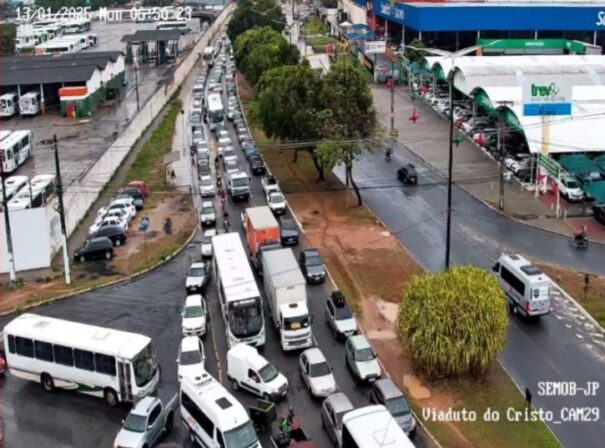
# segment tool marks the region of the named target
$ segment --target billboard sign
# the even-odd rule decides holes
[[[368,41],[364,42],[364,52],[367,54],[381,54],[385,53],[386,49],[386,41]]]
[[[523,112],[525,116],[566,115],[571,115],[571,85],[567,83],[557,82],[552,81],[548,82],[528,80],[524,85],[523,90]]]

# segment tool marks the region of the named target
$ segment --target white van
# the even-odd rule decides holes
[[[551,279],[547,276],[537,267],[520,255],[502,255],[492,269],[496,274],[499,284],[505,293],[511,309],[514,313],[520,313],[526,316],[536,317],[550,313],[550,299],[552,284]]]
[[[288,382],[284,375],[279,372],[274,366],[258,353],[257,349],[244,343],[239,343],[228,351],[227,356],[228,379],[232,382],[233,389],[237,390],[240,387],[267,400],[276,401],[285,397],[287,393],[288,386]]]
[[[180,397],[180,406],[181,418],[189,433],[192,440],[204,447],[211,448],[241,447],[262,448],[251,420],[243,406],[215,379],[205,371],[199,380],[185,376],[181,382]]]
[[[410,440],[403,430],[397,423],[395,419],[383,405],[372,405],[347,412],[342,418],[342,448],[413,448],[414,444]]]

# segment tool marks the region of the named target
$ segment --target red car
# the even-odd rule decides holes
[[[136,188],[140,192],[143,197],[144,197],[148,196],[149,192],[149,190],[145,182],[140,180],[132,180],[134,181],[130,181],[126,187],[120,187],[117,191],[118,193],[122,193],[127,187]]]

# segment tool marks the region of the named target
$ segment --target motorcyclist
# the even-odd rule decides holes
[[[386,160],[390,160],[391,158],[391,148],[387,148],[385,152],[385,158]]]
[[[574,239],[576,243],[582,243],[586,242],[587,238],[587,230],[586,225],[584,225],[581,230],[574,235]]]

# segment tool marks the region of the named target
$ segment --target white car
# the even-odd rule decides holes
[[[578,181],[573,177],[569,175],[563,175],[558,182],[559,189],[559,193],[570,202],[578,202],[584,200],[584,193]]]
[[[230,96],[228,99],[228,105],[231,106],[238,104],[238,100],[237,97],[233,96]]]
[[[128,228],[128,225],[126,221],[113,217],[115,218],[108,218],[101,221],[90,226],[88,233],[90,235],[96,232],[100,229],[107,226],[117,226],[122,227],[126,232]]]
[[[210,176],[202,176],[200,179],[200,193],[203,198],[208,197],[213,197],[216,192],[216,188],[214,179]]]
[[[206,141],[204,137],[204,133],[200,129],[196,129],[193,133],[192,135],[192,139],[193,143],[198,145],[203,144],[207,145]]]
[[[184,308],[182,314],[182,332],[183,336],[202,336],[206,334],[206,322],[207,312],[206,303],[201,294],[187,296]]]
[[[134,198],[130,197],[124,197],[112,199],[109,205],[108,204],[108,209],[120,207],[125,209],[133,218],[136,214],[136,208],[134,204]]]
[[[104,215],[110,212],[119,211],[123,213],[129,223],[136,214],[136,209],[133,205],[129,205],[126,203],[110,203],[106,208],[105,206]]]
[[[224,167],[225,171],[228,175],[239,172],[239,167],[237,161],[238,160],[236,160],[231,159],[224,162]]]
[[[216,225],[216,211],[213,202],[209,201],[203,201],[202,204],[202,208],[200,214],[200,221],[203,227],[212,226]]]
[[[267,195],[267,203],[269,207],[274,214],[279,216],[286,214],[287,208],[287,203],[284,195],[279,191],[273,191]]]
[[[530,154],[526,153],[520,153],[511,157],[507,157],[504,161],[505,167],[515,174],[517,174],[520,170],[528,167],[530,162],[531,158]]]
[[[227,130],[220,130],[218,133],[218,137],[219,141],[222,139],[230,139],[229,134]]]
[[[202,341],[196,336],[187,336],[182,339],[179,348],[179,352],[177,360],[178,366],[178,378],[179,382],[185,377],[195,379],[202,376],[201,375],[205,370],[205,356]]]
[[[332,370],[325,357],[319,348],[311,348],[302,352],[299,358],[299,367],[301,376],[307,388],[314,397],[326,397],[336,392],[337,388]]]
[[[267,195],[272,192],[276,192],[280,190],[279,185],[276,178],[272,175],[268,173],[266,175],[262,177],[261,182],[262,188],[266,195]]]
[[[115,218],[124,221],[128,224],[130,219],[130,217],[126,211],[119,209],[112,209],[106,211],[104,215],[98,215],[95,221],[96,225],[97,224],[109,218]]]
[[[232,143],[230,138],[229,137],[225,137],[223,138],[219,138],[218,141],[218,150],[219,154],[223,154],[222,153],[225,149],[226,148],[232,148]]]
[[[200,261],[192,263],[186,275],[186,289],[187,293],[201,293],[205,287],[209,280],[210,274],[209,268],[205,263]]]
[[[222,154],[222,158],[224,163],[231,161],[233,161],[237,162],[237,155],[233,149],[228,149],[230,150],[224,150]]]
[[[209,229],[204,231],[201,245],[201,253],[203,258],[208,258],[212,257],[213,253],[212,244],[212,238],[218,234],[217,229]]]

